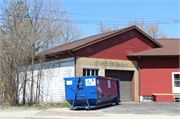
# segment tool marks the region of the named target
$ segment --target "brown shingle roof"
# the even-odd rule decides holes
[[[180,39],[157,39],[155,40],[164,46],[160,48],[157,48],[151,49],[149,50],[143,51],[129,55],[127,56],[179,56],[180,54]]]
[[[36,54],[36,56],[44,54],[49,54],[67,51],[72,50],[70,51],[75,51],[79,49],[87,46],[101,41],[114,36],[130,30],[135,29],[137,30],[147,37],[153,42],[159,46],[162,47],[162,45],[149,36],[144,32],[142,30],[135,26],[129,26],[131,27],[124,28],[122,29],[109,32],[96,35],[89,37],[73,42],[63,45],[52,48],[40,53]]]

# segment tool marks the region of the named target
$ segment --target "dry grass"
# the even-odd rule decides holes
[[[8,103],[10,102],[5,102],[7,103],[4,103],[0,105],[0,109],[4,110],[5,109],[31,109],[46,110],[52,108],[62,108],[72,106],[70,104],[66,102],[64,103],[48,103],[34,104],[32,105],[28,104],[24,106],[20,104],[16,106],[12,106]]]

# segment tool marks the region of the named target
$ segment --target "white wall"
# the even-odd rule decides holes
[[[43,63],[42,73],[40,87],[41,91],[40,96],[40,102],[64,102],[65,100],[65,90],[64,79],[62,78],[69,77],[74,77],[75,75],[75,69],[74,58],[65,58],[67,59],[63,59],[47,62]],[[32,75],[31,72],[31,68],[29,65],[28,72],[28,78],[30,79],[27,84],[26,91],[27,96],[26,94],[27,100],[30,96],[30,91]],[[36,94],[36,85],[38,77],[39,68],[39,64],[35,64],[34,69],[35,69],[34,72],[34,94]],[[23,95],[22,96],[22,91],[21,89],[20,97],[20,101],[22,101]],[[34,96],[35,98],[35,95]]]

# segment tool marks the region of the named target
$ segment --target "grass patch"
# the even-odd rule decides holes
[[[11,108],[14,109],[12,108],[17,109],[31,109],[46,110],[52,108],[61,108],[68,107],[72,106],[68,103],[67,102],[63,103],[48,103],[36,104],[30,105],[28,104],[24,106],[23,105],[13,106],[12,106],[8,104],[2,104],[0,105],[0,109],[2,109],[2,110]]]
[[[1,105],[1,109],[3,110],[8,109],[9,106],[7,105]]]
[[[66,107],[68,107],[73,106],[66,102],[62,104],[61,108]]]
[[[8,100],[1,102],[0,108],[3,110],[5,109],[9,109],[8,108],[10,105]]]
[[[29,106],[25,106],[25,109],[31,108],[35,108],[41,110],[45,110],[51,108],[62,108],[72,106],[68,103],[66,102],[64,103],[50,103],[40,104],[36,104]]]

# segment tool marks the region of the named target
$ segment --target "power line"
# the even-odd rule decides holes
[[[148,15],[149,16],[145,15],[134,15],[135,14],[131,15],[116,15],[102,14],[94,14],[80,13],[65,12],[60,11],[46,10],[40,10],[43,11],[58,12],[67,13],[68,14],[82,16],[87,16],[102,17],[115,18],[128,19],[132,18],[132,19],[178,19],[176,18],[167,18],[168,16],[172,17],[172,16],[176,17],[180,17],[180,15]],[[152,16],[154,17],[157,16],[161,18],[152,18]],[[164,18],[163,18],[164,16],[166,17]],[[133,16],[134,18],[131,17]],[[159,16],[163,16],[161,17]],[[138,18],[139,17],[141,18]]]
[[[149,15],[148,17],[144,17],[144,15],[139,16],[141,15],[109,15],[95,14],[87,14],[73,13],[67,12],[67,14],[76,15],[83,16],[87,16],[102,17],[115,18],[128,19],[133,18],[131,19],[175,19],[173,18],[167,18],[167,16],[166,14],[166,18],[161,18],[163,17],[158,18],[154,18],[156,17],[152,18],[152,16]],[[154,16],[158,16],[158,17],[162,15],[152,15]],[[176,15],[176,17],[179,17],[180,15]],[[175,16],[174,14],[173,16]],[[137,17],[134,17],[135,16]]]
[[[147,17],[152,16],[178,16],[176,17],[180,16],[180,15],[146,15],[148,14],[144,15],[133,15],[135,14],[131,15],[115,15],[110,14],[112,15],[108,14],[91,14],[83,13],[79,13],[65,12],[60,11],[46,10],[39,10],[41,11],[45,11],[56,12],[60,12],[69,14],[80,15],[84,15],[97,16],[113,16],[117,17],[118,16],[118,17],[123,16],[149,16]]]
[[[75,22],[81,24],[92,24],[96,25],[100,23],[99,22],[102,20],[73,20],[59,19],[54,19],[54,21],[59,21],[68,22],[66,23],[71,22]],[[157,21],[153,22],[154,21],[147,21],[143,23],[146,24],[152,24],[150,23],[164,24],[179,23],[180,23],[180,20],[170,20],[166,21],[162,20],[161,21]],[[130,21],[101,21],[104,22],[109,23],[106,25],[114,25],[112,24],[108,24],[111,23],[117,23],[118,25],[125,25],[123,24],[118,24],[120,22],[121,23],[123,23],[121,22],[126,23]],[[52,20],[48,18],[43,18],[33,17],[29,17],[32,19],[37,19]],[[29,18],[22,16],[12,16],[15,17],[24,17],[24,19],[29,19]],[[11,16],[13,15],[8,15],[0,14],[2,18],[2,16]]]

